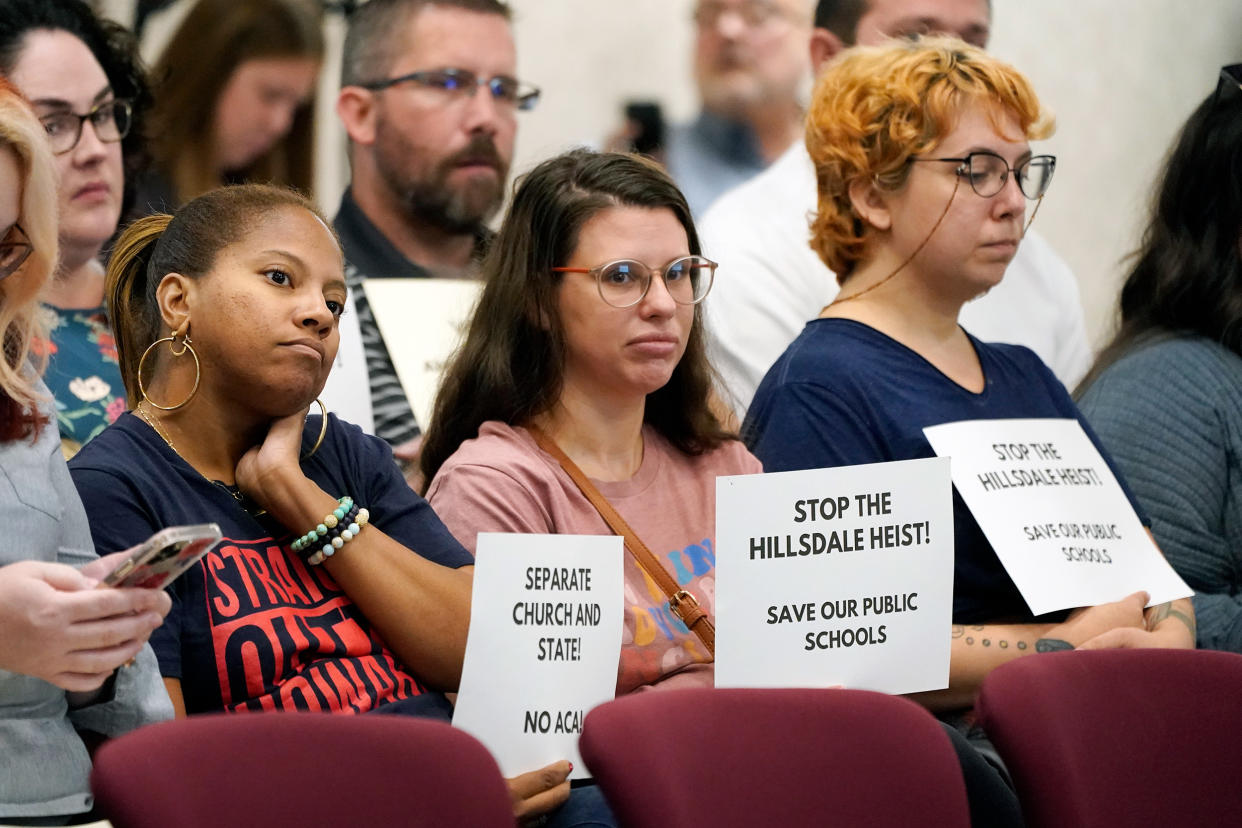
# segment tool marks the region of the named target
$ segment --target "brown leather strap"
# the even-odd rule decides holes
[[[670,610],[691,630],[696,634],[714,657],[715,632],[713,621],[701,607],[696,597],[680,587],[669,573],[583,472],[559,447],[552,439],[535,425],[525,425],[526,429],[535,440],[538,446],[557,460],[581,491],[596,508],[615,534],[622,536],[625,544],[639,565],[667,596]]]

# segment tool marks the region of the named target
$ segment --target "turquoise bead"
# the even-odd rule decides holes
[[[319,536],[323,536],[327,534],[329,528],[322,523],[317,525],[316,530],[315,530]]]

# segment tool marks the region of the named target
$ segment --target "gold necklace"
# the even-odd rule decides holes
[[[241,491],[239,487],[231,487],[223,482],[210,479],[190,463],[176,447],[164,429],[159,425],[158,420],[152,418],[145,410],[141,401],[135,410],[144,421],[161,437],[171,450],[202,477],[206,481],[221,488],[230,494],[247,513],[257,517],[266,513],[265,509],[252,510],[246,503],[245,495]]]

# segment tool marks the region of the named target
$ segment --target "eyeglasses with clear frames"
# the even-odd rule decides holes
[[[615,260],[593,268],[553,267],[552,272],[590,274],[595,277],[599,293],[605,303],[618,308],[627,308],[639,304],[647,294],[655,273],[661,274],[668,292],[677,304],[693,305],[702,301],[710,290],[718,264],[702,256],[689,255],[674,260],[661,269],[653,269],[641,262],[629,259]]]
[[[468,70],[456,68],[445,68],[434,70],[417,71],[393,78],[359,84],[363,88],[375,91],[382,90],[401,83],[414,83],[426,89],[442,94],[447,100],[456,101],[472,98],[479,87],[486,87],[496,102],[510,105],[519,110],[526,111],[533,109],[538,103],[541,92],[539,88],[505,75],[483,78]]]
[[[1046,193],[1056,167],[1056,157],[1051,155],[1041,155],[1033,156],[1011,167],[1007,161],[997,154],[989,151],[974,151],[963,157],[911,158],[911,162],[953,162],[959,165],[955,172],[957,176],[967,179],[975,193],[986,198],[994,197],[1003,189],[1012,170],[1020,190],[1027,199],[1038,200]]]
[[[80,141],[84,123],[89,120],[99,141],[110,143],[120,141],[128,134],[132,124],[132,102],[127,99],[115,99],[97,105],[85,114],[81,115],[70,111],[61,111],[42,116],[40,120],[46,131],[54,154],[64,154],[74,149]]]
[[[14,224],[9,231],[0,242],[0,280],[17,271],[34,250],[33,245],[20,225]]]

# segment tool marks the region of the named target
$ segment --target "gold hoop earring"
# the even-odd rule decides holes
[[[144,352],[139,362],[137,372],[137,378],[142,400],[153,407],[163,411],[172,411],[182,408],[191,401],[196,394],[201,380],[201,364],[188,335],[182,338],[182,347],[180,351],[176,351],[177,337],[171,336],[158,339],[151,343]],[[143,367],[147,358],[155,347],[164,342],[171,343],[170,350],[174,357],[181,357],[188,351],[194,361],[195,369],[195,378],[193,386],[189,394],[180,402],[174,405],[164,406],[153,402],[148,395],[142,375]]]
[[[321,446],[326,436],[328,425],[328,413],[324,404],[319,398],[315,398],[315,402],[319,407],[321,414],[321,427],[317,438],[311,450],[304,456],[300,459],[304,460],[312,458]]]

